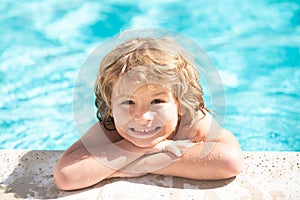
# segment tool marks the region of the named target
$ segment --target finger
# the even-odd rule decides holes
[[[182,156],[182,154],[180,150],[176,145],[172,144],[171,144],[167,146],[166,149],[168,151],[172,153],[176,156],[178,157]]]
[[[176,141],[176,146],[180,148],[186,148],[191,147],[197,144],[195,143],[194,143],[189,140],[182,140],[180,141]]]
[[[178,148],[186,148],[190,146],[190,143],[186,141],[176,141],[175,144]]]

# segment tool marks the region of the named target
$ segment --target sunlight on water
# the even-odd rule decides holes
[[[99,2],[95,1],[54,1],[15,1],[3,0],[0,6],[0,53],[0,133],[1,131],[0,148],[33,149],[65,149],[78,139],[72,113],[73,90],[78,72],[87,57],[101,42],[127,28],[161,27],[182,33],[196,41],[205,48],[219,69],[226,92],[226,110],[225,127],[236,134],[244,150],[300,151],[300,103],[299,98],[300,82],[300,1],[273,1],[269,0],[239,1],[228,0],[224,1],[192,1],[188,2],[171,0],[165,1],[103,1]]]

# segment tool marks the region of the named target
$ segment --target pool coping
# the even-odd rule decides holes
[[[17,199],[122,199],[136,199],[140,197],[144,199],[250,199],[300,199],[300,152],[244,152],[245,163],[244,170],[236,177],[224,180],[212,181],[201,181],[169,176],[155,175],[152,174],[136,178],[116,178],[105,180],[90,188],[74,191],[59,191],[55,186],[52,173],[56,162],[63,151],[29,150],[0,150],[0,161],[1,165],[0,180],[0,200]]]

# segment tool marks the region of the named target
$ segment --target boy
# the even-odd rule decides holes
[[[134,177],[151,173],[169,175],[195,179],[209,180],[230,178],[237,175],[242,170],[243,157],[239,144],[234,135],[219,125],[205,106],[202,96],[203,92],[199,82],[199,76],[193,61],[184,50],[173,39],[147,38],[134,38],[120,45],[110,52],[101,62],[95,86],[96,101],[98,122],[91,127],[84,136],[70,147],[62,156],[55,169],[54,176],[58,188],[64,190],[73,190],[88,187],[97,183],[102,180],[113,177]]]

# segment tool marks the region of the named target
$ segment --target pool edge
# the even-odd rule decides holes
[[[0,199],[24,199],[28,198],[41,199],[54,199],[58,198],[65,199],[130,199],[140,197],[144,199],[227,199],[269,199],[296,199],[300,197],[300,190],[298,186],[300,185],[300,152],[244,152],[245,162],[244,170],[236,177],[230,179],[215,181],[200,181],[168,176],[154,175],[149,175],[137,178],[122,178],[106,180],[90,188],[76,191],[67,192],[57,190],[54,183],[52,173],[56,162],[63,151],[31,150],[0,150],[0,161],[1,165],[0,180]]]

